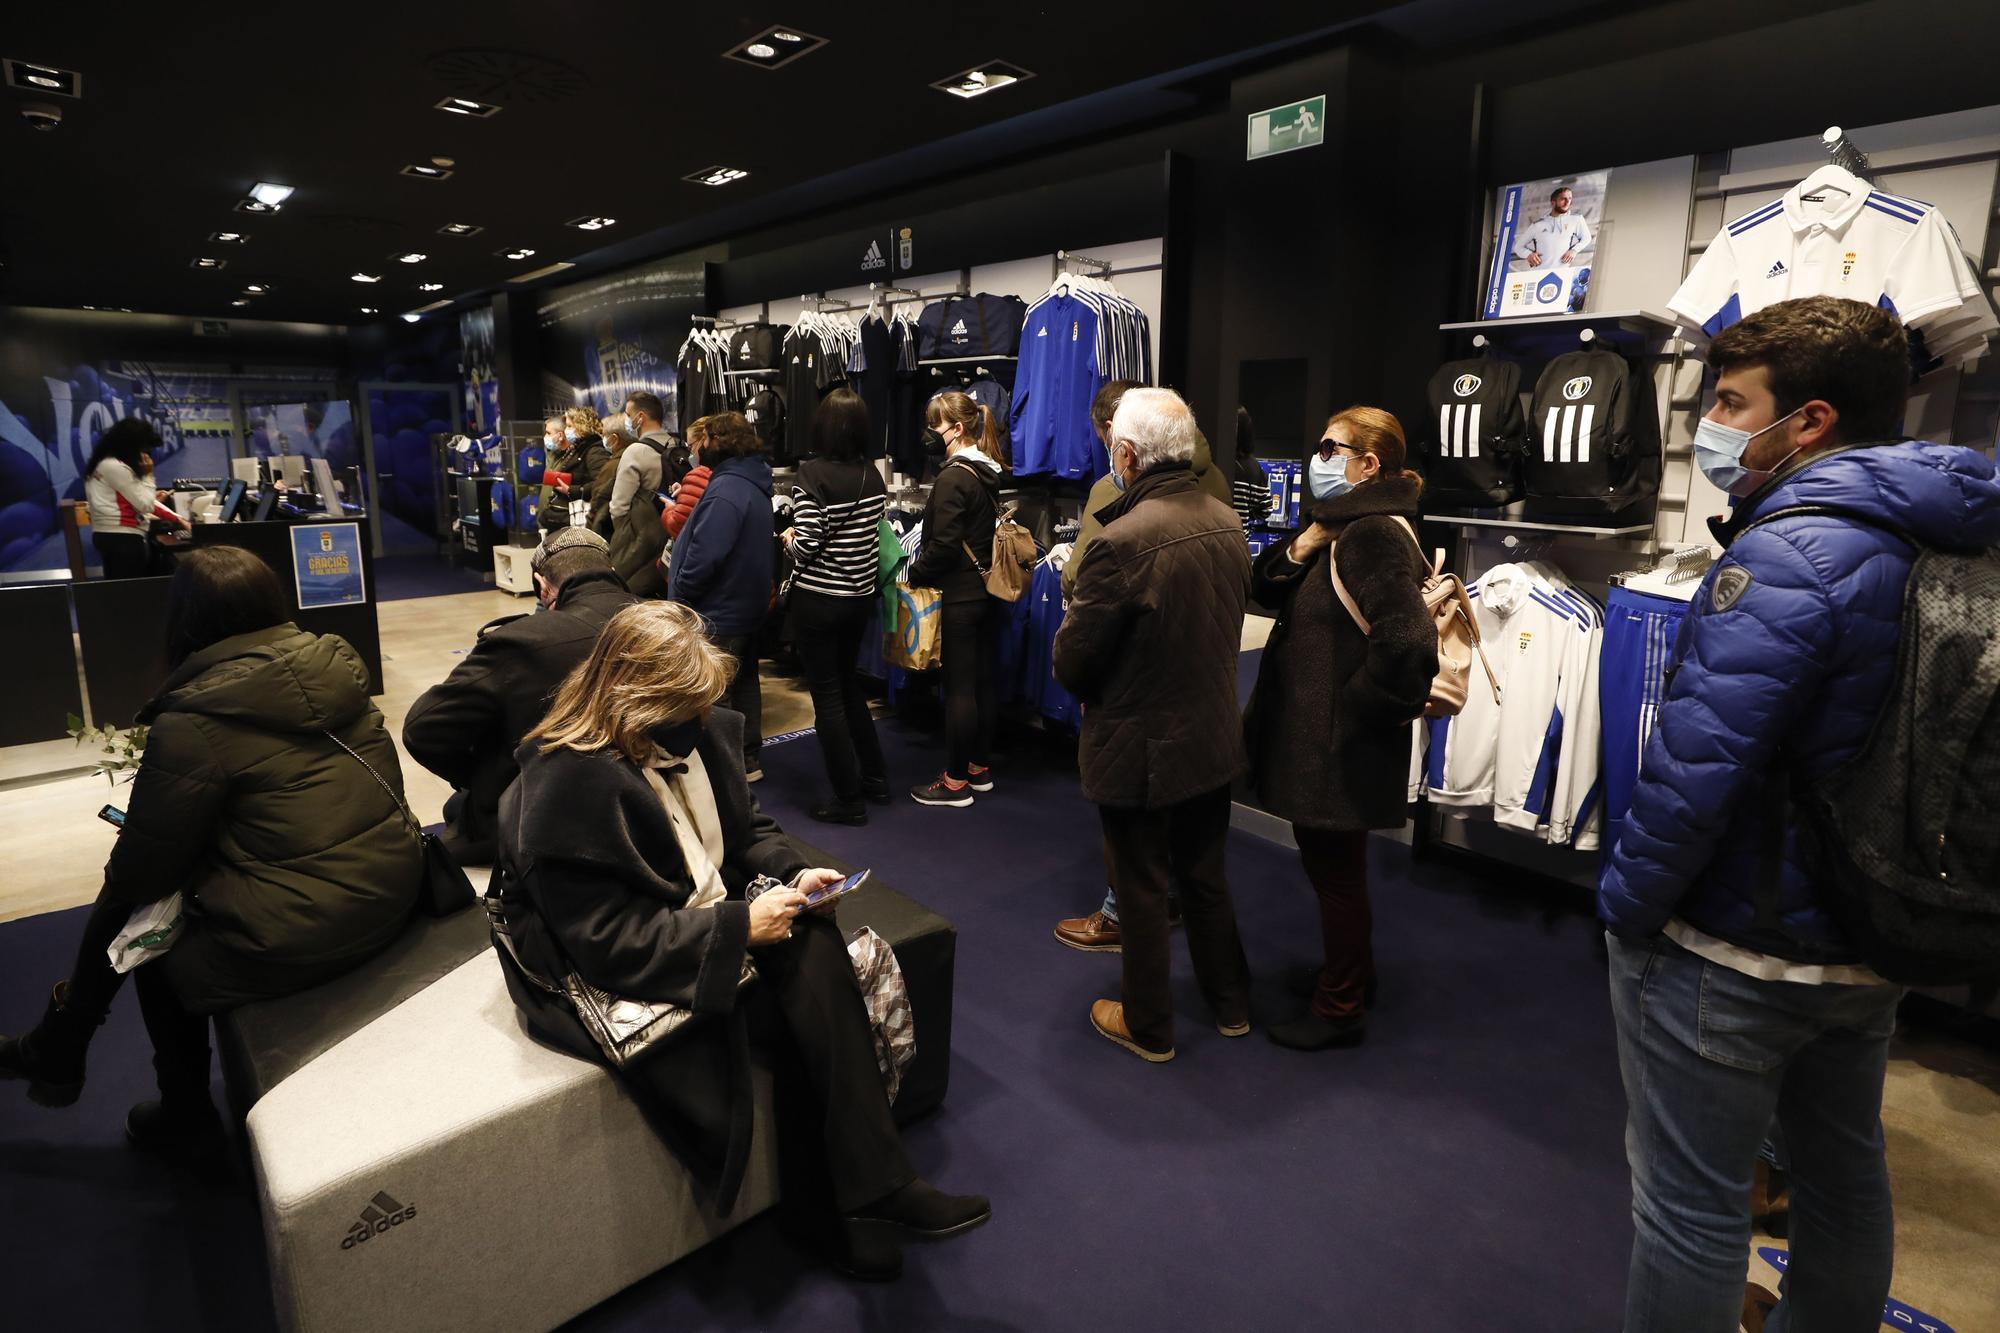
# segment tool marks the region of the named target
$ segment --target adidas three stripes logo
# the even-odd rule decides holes
[[[1439,427],[1440,456],[1479,458],[1480,452],[1481,404],[1447,403],[1440,408]]]
[[[1542,449],[1544,462],[1589,462],[1591,434],[1594,422],[1595,405],[1566,404],[1548,407],[1542,435]]]

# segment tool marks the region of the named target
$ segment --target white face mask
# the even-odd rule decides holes
[[[1694,442],[1697,465],[1710,482],[1725,492],[1740,498],[1750,496],[1766,485],[1777,472],[1800,451],[1795,448],[1769,470],[1755,470],[1744,466],[1742,461],[1752,440],[1778,427],[1801,411],[1801,407],[1754,433],[1727,426],[1704,417],[1698,422]]]
[[[637,419],[628,412],[623,418],[626,434],[636,437],[639,433],[639,424]]]
[[[544,441],[546,446],[550,448],[554,448],[558,446],[560,442],[559,436],[552,434],[545,434]]]
[[[564,438],[568,441],[573,442],[578,439],[579,433],[577,429],[573,427],[566,427],[564,431]]]

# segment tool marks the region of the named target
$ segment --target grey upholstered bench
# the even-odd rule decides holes
[[[418,921],[406,939],[350,977],[286,1000],[246,1007],[217,1022],[231,1101],[243,1109],[258,1182],[279,1322],[288,1330],[551,1328],[706,1243],[776,1202],[769,1075],[757,1072],[758,1111],[751,1163],[736,1210],[727,1219],[713,1215],[626,1093],[604,1070],[533,1042],[520,1024],[485,936],[483,913],[475,909],[441,921]],[[894,1108],[905,1122],[941,1102],[948,1078],[955,932],[948,922],[885,886],[870,884],[841,905],[842,930],[871,925],[895,948],[910,989],[919,1049]]]

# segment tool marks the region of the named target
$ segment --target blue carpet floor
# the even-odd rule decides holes
[[[960,929],[952,1084],[944,1109],[907,1132],[918,1169],[944,1187],[992,1194],[993,1223],[958,1241],[911,1252],[906,1277],[890,1287],[861,1287],[810,1267],[761,1219],[579,1318],[576,1329],[971,1330],[1536,1330],[1616,1327],[1630,1230],[1621,1143],[1623,1109],[1604,983],[1588,917],[1505,883],[1483,882],[1378,839],[1373,860],[1381,998],[1366,1046],[1309,1056],[1215,1033],[1176,946],[1179,1059],[1149,1066],[1104,1041],[1087,1022],[1090,1001],[1117,993],[1117,957],[1071,952],[1049,936],[1055,919],[1093,908],[1104,883],[1095,812],[1076,795],[1073,751],[1028,737],[997,759],[1000,789],[965,812],[896,804],[863,829],[821,828],[804,817],[823,781],[816,741],[805,738],[767,748],[761,799],[787,828],[947,914]],[[270,1323],[257,1217],[241,1165],[205,1180],[142,1161],[119,1141],[122,1112],[149,1091],[143,1032],[128,991],[100,1040],[83,1102],[49,1112],[0,1086],[0,1231],[13,1327],[266,1328]],[[1278,979],[1316,951],[1316,913],[1292,852],[1237,834],[1229,862],[1263,1022],[1293,1011]],[[33,1019],[82,918],[76,911],[0,926],[0,1031]],[[913,722],[883,726],[893,774],[905,784],[936,772],[939,740]]]

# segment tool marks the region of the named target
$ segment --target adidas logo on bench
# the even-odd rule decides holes
[[[378,1192],[359,1214],[359,1220],[352,1225],[340,1244],[341,1249],[348,1250],[413,1218],[417,1211],[414,1205],[406,1207],[385,1192]]]

